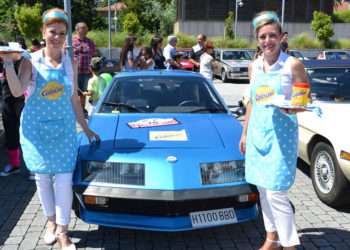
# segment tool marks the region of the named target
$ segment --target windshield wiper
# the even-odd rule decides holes
[[[227,113],[227,110],[223,108],[200,108],[193,110],[189,113],[196,113],[203,112],[207,111],[211,113]]]
[[[111,102],[105,101],[107,102],[103,102],[102,104],[108,106],[121,107],[123,107],[129,109],[129,110],[138,112],[142,113],[143,111],[135,107],[125,103],[117,102]]]

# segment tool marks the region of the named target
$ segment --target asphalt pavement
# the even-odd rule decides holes
[[[154,250],[227,250],[240,249],[245,250],[258,249],[264,239],[264,229],[261,216],[255,221],[209,229],[205,229],[187,232],[166,233],[110,228],[87,224],[79,219],[72,213],[72,219],[70,225],[71,235],[78,249]],[[42,238],[46,221],[43,215],[36,191],[34,182],[27,180],[24,170],[21,174],[0,178],[0,250],[19,249],[59,249],[58,245],[50,246],[45,246]],[[308,168],[305,164],[298,162],[296,181],[290,192],[290,197],[296,209],[296,222],[302,245],[297,249],[339,249],[346,250],[350,249],[350,209],[336,210],[327,206],[319,201],[313,189],[309,175]],[[241,96],[241,91],[247,87],[245,83],[232,84],[225,84],[215,81],[217,87],[229,104]],[[0,168],[6,163],[4,147],[4,138],[2,134],[2,125],[0,121]]]

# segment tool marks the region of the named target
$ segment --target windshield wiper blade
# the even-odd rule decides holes
[[[117,102],[109,102],[108,101],[101,103],[104,105],[118,107],[123,107],[133,111],[140,112],[142,113],[143,111],[135,107],[125,103]]]
[[[226,113],[227,111],[226,109],[222,108],[199,108],[194,110],[193,110],[189,113],[197,113],[205,111],[207,111],[211,113]]]

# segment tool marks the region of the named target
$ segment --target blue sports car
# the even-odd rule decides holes
[[[77,215],[86,222],[106,226],[161,231],[175,231],[190,230],[248,221],[257,218],[257,190],[245,182],[244,158],[239,151],[239,142],[242,128],[240,122],[235,119],[211,83],[207,82],[199,73],[185,71],[140,71],[136,72],[123,72],[115,76],[99,101],[89,121],[90,127],[101,136],[101,143],[89,144],[87,137],[81,136],[77,165],[74,176],[74,190],[75,194],[74,209]]]

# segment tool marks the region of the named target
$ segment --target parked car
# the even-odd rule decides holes
[[[350,109],[350,61],[339,60],[325,61],[314,60],[304,62],[309,78],[311,85],[311,90],[312,96],[316,96],[314,103],[320,107],[322,111],[321,117],[312,112],[303,112],[298,114],[299,128],[299,157],[310,165],[312,184],[319,198],[325,203],[331,206],[338,207],[350,203],[350,140],[349,128],[350,124],[348,116]]]
[[[101,136],[101,143],[90,145],[86,137],[82,135],[80,143],[77,164],[74,177],[74,189],[75,195],[74,210],[81,219],[88,223],[114,227],[164,231],[179,231],[237,223],[257,218],[257,190],[245,181],[244,158],[239,151],[238,146],[242,129],[240,122],[235,119],[213,86],[198,73],[178,70],[179,71],[146,71],[124,72],[117,74],[99,101],[88,125]]]
[[[219,76],[223,80],[221,81],[226,82],[230,79],[241,79],[248,80],[248,66],[252,58],[247,50],[237,49],[220,49],[215,51],[215,55],[214,68],[213,72],[214,76]]]
[[[194,71],[196,67],[194,63],[191,60],[191,55],[192,49],[190,48],[188,49],[177,49],[177,51],[176,60],[180,63],[181,67],[181,69],[187,70]]]
[[[299,50],[292,49],[288,51],[289,55],[290,55],[297,58],[297,59],[302,60],[308,60],[308,58],[303,55]]]
[[[350,54],[348,51],[340,50],[323,50],[325,51],[321,51],[317,57],[318,60],[350,60]]]

